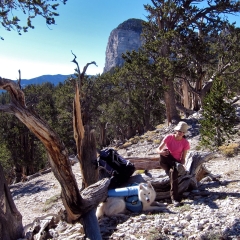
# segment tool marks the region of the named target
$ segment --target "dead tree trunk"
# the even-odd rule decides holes
[[[89,130],[91,129],[87,124],[84,129],[81,114],[80,96],[79,95],[78,85],[76,82],[76,90],[75,95],[73,112],[74,112],[73,120],[74,126],[74,136],[76,143],[78,155],[78,158],[80,162],[80,166],[82,175],[82,189],[83,189],[97,182],[98,180],[98,172],[96,168],[94,168],[93,162],[97,157],[96,145],[95,140],[94,132]],[[96,209],[94,208],[84,214],[81,219],[81,222],[84,228],[85,234],[87,238],[92,239],[101,239],[100,230],[96,216]]]
[[[23,237],[23,233],[22,216],[16,207],[13,200],[5,178],[1,164],[0,165],[0,239],[9,240],[15,240]]]
[[[85,214],[97,207],[98,203],[106,199],[109,182],[107,179],[92,185],[85,189],[80,194],[76,180],[72,172],[71,165],[68,159],[68,152],[58,135],[49,127],[47,123],[30,111],[25,104],[25,99],[23,91],[20,88],[14,81],[0,78],[0,89],[3,89],[9,92],[11,99],[11,104],[0,105],[0,110],[14,115],[32,131],[41,141],[44,145],[48,153],[50,164],[53,172],[56,178],[59,182],[61,186],[63,203],[67,213],[68,221],[71,222],[77,221]],[[84,133],[83,127],[78,121],[78,132],[81,140]],[[2,211],[2,206],[0,206]]]
[[[87,125],[84,127],[83,125],[81,111],[80,99],[78,85],[76,82],[76,89],[74,102],[73,113],[74,111],[73,120],[74,132],[74,136],[76,143],[78,155],[78,158],[80,162],[81,171],[82,175],[82,188],[88,187],[90,185],[98,181],[98,172],[96,168],[95,170],[93,166],[93,162],[97,157],[96,144],[95,139],[94,132],[89,129],[91,128]]]

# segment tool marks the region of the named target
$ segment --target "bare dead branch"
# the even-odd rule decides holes
[[[18,70],[19,74],[18,84],[20,89],[21,89],[21,70]]]
[[[86,64],[84,68],[83,67],[83,72],[81,74],[81,79],[83,79],[86,71],[89,65],[93,64],[98,67],[95,61],[93,61],[91,62]]]
[[[15,104],[21,104],[22,107],[26,107],[25,104],[25,97],[23,91],[22,91],[17,83],[11,80],[3,78],[0,77],[0,89],[2,89],[8,91],[11,97],[12,102]]]

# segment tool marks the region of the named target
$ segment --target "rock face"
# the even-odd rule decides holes
[[[142,30],[142,24],[143,20],[137,19],[129,19],[121,24],[111,32],[108,41],[106,52],[105,66],[103,71],[104,73],[109,71],[114,67],[119,67],[123,65],[122,53],[124,53],[127,51],[138,50],[139,48],[142,44],[141,36]]]

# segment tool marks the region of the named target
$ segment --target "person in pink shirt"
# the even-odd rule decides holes
[[[157,149],[157,151],[160,155],[160,164],[161,168],[165,170],[166,174],[170,176],[170,183],[171,185],[170,194],[172,202],[176,207],[181,205],[181,200],[178,193],[178,176],[180,171],[185,171],[184,167],[186,155],[188,150],[190,149],[190,145],[188,141],[185,137],[185,135],[188,129],[188,126],[186,122],[180,121],[176,127],[174,128],[175,132],[174,134],[170,134],[164,137],[164,138]]]

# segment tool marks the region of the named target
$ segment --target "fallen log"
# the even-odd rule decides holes
[[[140,157],[142,158],[138,157],[134,157],[126,158],[126,160],[128,160],[135,165],[136,170],[147,170],[156,169],[160,169],[159,158],[159,156],[155,157],[147,158]]]

